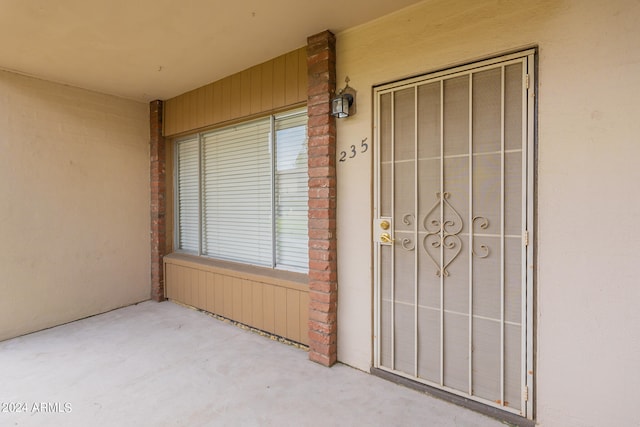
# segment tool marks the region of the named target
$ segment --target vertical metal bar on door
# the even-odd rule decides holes
[[[419,206],[418,202],[419,188],[418,163],[419,165],[418,140],[418,86],[414,86],[414,218],[414,295],[414,376],[418,378],[418,351],[419,347],[418,326],[418,245],[417,247],[418,240]]]
[[[390,111],[391,140],[391,169],[390,202],[391,216],[395,218],[395,91],[390,94],[391,112]],[[395,245],[392,241],[391,246],[390,262],[391,266],[390,270],[391,310],[391,341],[391,369],[395,370]],[[392,229],[391,235],[395,237],[395,229]],[[392,227],[395,228],[395,225],[392,220]]]
[[[522,208],[521,217],[521,231],[523,239],[527,230],[528,201],[527,182],[528,165],[527,158],[527,134],[528,130],[527,113],[527,89],[526,85],[527,71],[526,60],[521,61],[521,115],[522,119],[521,134],[521,142],[520,146],[522,151],[521,156],[522,161],[521,176],[521,204]],[[520,387],[522,391],[526,385],[526,349],[527,339],[526,332],[528,327],[526,322],[527,308],[527,246],[523,240],[521,247],[521,263],[522,267],[521,276],[521,330],[521,382]],[[524,393],[522,392],[520,410],[525,411],[526,403]]]
[[[468,290],[469,294],[468,311],[469,315],[468,324],[468,394],[473,396],[473,353],[472,349],[473,341],[473,237],[473,145],[473,73],[469,73],[469,105],[468,144],[469,156],[468,160],[469,188],[469,218],[468,222],[469,234],[469,249],[468,253],[469,259],[469,279]]]
[[[440,229],[440,272],[440,385],[444,386],[444,271],[443,267],[444,263],[443,224],[444,218],[444,145],[444,79],[440,81]]]
[[[505,362],[504,358],[505,354],[505,330],[504,325],[505,305],[504,301],[505,297],[505,67],[504,64],[501,68],[501,145],[500,153],[501,161],[500,214],[500,245],[501,249],[500,268],[500,311],[500,337],[501,341],[500,352],[500,405],[505,406],[504,398],[505,394]]]
[[[381,320],[380,307],[381,291],[380,293],[381,281],[380,265],[381,259],[381,249],[379,244],[374,244],[374,279],[375,283],[374,290],[374,321],[373,325],[374,333],[374,345],[373,349],[374,355],[374,366],[378,368],[381,364],[380,355],[380,326]],[[373,144],[374,172],[374,214],[373,218],[378,218],[381,216],[380,207],[380,164],[381,160],[379,155],[381,143],[380,142],[380,118],[381,114],[380,107],[380,93],[375,93],[374,102],[374,132],[375,132]]]
[[[526,66],[526,72],[529,77],[529,88],[525,93],[526,119],[527,127],[526,140],[527,161],[526,166],[527,174],[526,189],[528,194],[527,203],[527,231],[529,235],[529,241],[526,250],[526,262],[524,266],[526,273],[526,303],[525,318],[527,327],[525,340],[526,360],[524,367],[525,377],[529,372],[529,379],[526,383],[530,395],[526,401],[526,417],[533,420],[533,399],[530,397],[534,395],[533,368],[534,315],[533,306],[534,266],[534,244],[535,240],[534,225],[534,150],[534,126],[535,92],[533,83],[535,79],[534,60],[534,54],[530,53],[523,61]]]

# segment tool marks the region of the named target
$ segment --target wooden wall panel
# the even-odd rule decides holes
[[[191,133],[199,129],[210,127],[229,121],[257,116],[290,106],[295,106],[306,103],[307,97],[307,81],[306,46],[271,60],[186,93],[166,101],[164,111],[164,136],[173,136],[186,133]]]
[[[261,100],[260,111],[269,111],[273,109],[273,86],[274,66],[273,61],[271,61],[261,65]]]
[[[275,59],[273,63],[273,108],[281,108],[286,105],[285,100],[285,93],[286,71],[286,56],[282,56]]]
[[[263,313],[264,317],[263,320],[264,330],[269,331],[273,331],[275,334],[275,293],[274,286],[268,285],[263,285]]]
[[[250,108],[249,114],[258,114],[263,111],[261,110],[262,103],[262,92],[261,88],[262,84],[262,66],[255,66],[250,69],[250,96],[249,100]]]
[[[251,303],[252,311],[252,326],[258,329],[264,330],[264,323],[263,294],[263,290],[264,286],[261,284],[253,282],[252,285],[252,299]]]
[[[300,310],[299,314],[300,330],[300,341],[302,344],[309,345],[308,336],[308,312],[309,298],[309,294],[304,292],[299,293],[300,301]]]
[[[287,336],[291,336],[294,341],[299,342],[300,340],[300,318],[299,314],[300,308],[300,299],[299,297],[300,293],[294,290],[287,289],[286,315],[287,327]]]
[[[298,98],[298,85],[299,75],[298,68],[299,64],[297,51],[288,53],[285,57],[285,73],[286,77],[285,86],[285,103],[288,105],[295,103]]]
[[[169,282],[174,283],[175,283],[175,279],[173,277],[175,270],[175,266],[171,264],[166,264],[164,265],[165,271],[165,283]],[[169,299],[176,299],[175,290],[175,286],[170,289],[165,287],[166,297]]]
[[[287,332],[287,310],[286,312],[287,304],[287,288],[277,287],[274,289],[275,293],[275,334],[282,336],[286,336]]]
[[[308,292],[307,285],[271,277],[264,277],[232,270],[223,269],[197,262],[197,258],[173,254],[165,257],[166,285],[166,294],[169,299],[207,311],[273,334],[304,344],[308,344]]]

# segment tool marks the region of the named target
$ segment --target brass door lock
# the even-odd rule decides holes
[[[391,238],[390,234],[385,232],[386,233],[382,233],[379,238],[381,243],[385,243],[390,244],[394,242],[394,239]]]

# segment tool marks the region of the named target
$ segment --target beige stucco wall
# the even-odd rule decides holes
[[[149,186],[148,107],[143,104],[0,71],[0,340],[92,315],[149,298]]]
[[[640,251],[640,202],[637,197],[640,180],[640,110],[637,103],[640,98],[640,2],[631,0],[601,1],[593,0],[513,1],[433,0],[337,35],[338,81],[349,75],[351,86],[358,90],[357,115],[338,122],[338,153],[366,138],[372,142],[372,86],[378,84],[523,47],[539,46],[538,183],[536,338],[537,420],[543,426],[586,426],[637,425],[635,390],[640,387],[640,280],[634,268]],[[372,252],[370,224],[372,208],[372,150],[338,165],[339,313],[339,360],[367,371],[372,362]]]

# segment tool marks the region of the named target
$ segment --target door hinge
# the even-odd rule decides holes
[[[525,79],[525,83],[526,89],[529,89],[530,87],[530,75],[528,74],[526,74]]]
[[[524,246],[528,246],[529,244],[529,233],[528,231],[524,231],[523,239],[524,241]]]
[[[529,400],[529,388],[528,386],[524,386],[523,393],[523,399],[525,402]]]

